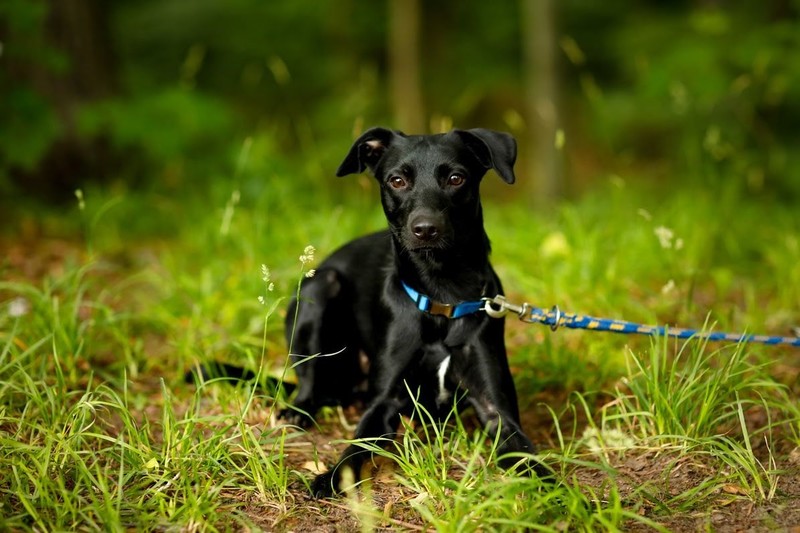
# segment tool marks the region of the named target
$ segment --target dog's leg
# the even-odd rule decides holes
[[[518,453],[533,454],[536,450],[534,445],[521,428],[514,384],[508,367],[504,346],[500,344],[493,344],[494,350],[489,350],[487,346],[480,344],[476,346],[464,346],[452,359],[459,362],[454,371],[453,379],[463,388],[467,390],[468,402],[473,406],[480,421],[485,428],[490,437],[498,441],[497,453],[500,458],[499,464],[504,468],[517,467],[518,471],[526,473],[531,469],[540,477],[547,477],[553,474],[546,466],[534,460],[525,460],[519,457],[503,457],[504,455]]]
[[[354,439],[387,439],[378,445],[385,444],[394,439],[400,422],[400,416],[409,406],[411,401],[403,377],[409,367],[419,354],[419,341],[415,342],[410,325],[407,321],[404,327],[395,321],[396,328],[389,333],[391,337],[382,352],[385,356],[384,364],[378,366],[371,385],[377,393],[363,415],[354,434]],[[362,467],[371,454],[361,446],[353,444],[348,446],[334,467],[327,472],[316,477],[312,483],[312,494],[318,498],[329,497],[342,491],[343,472],[347,469],[351,469],[353,481],[359,481]]]
[[[305,280],[300,292],[299,300],[293,300],[289,307],[286,324],[286,338],[292,352],[291,357],[298,379],[298,392],[291,408],[281,412],[281,417],[290,423],[305,426],[310,424],[317,410],[323,405],[346,404],[352,401],[354,390],[364,376],[359,364],[357,336],[354,329],[354,319],[350,310],[345,285],[339,273],[329,268],[318,272],[313,278]]]
[[[401,396],[392,394],[379,397],[374,399],[360,421],[354,435],[354,439],[382,438],[387,442],[394,439],[400,422],[400,414],[408,404],[408,400],[403,400]],[[345,450],[336,464],[328,472],[319,475],[313,480],[311,488],[314,497],[319,498],[330,497],[348,488],[341,484],[346,477],[345,471],[349,470],[354,482],[360,481],[362,467],[371,455],[369,451],[356,444],[351,444]],[[376,443],[381,446],[386,443]]]

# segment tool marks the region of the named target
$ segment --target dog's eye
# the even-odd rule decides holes
[[[465,181],[465,179],[463,175],[457,174],[452,174],[448,179],[448,185],[455,187],[462,186]]]
[[[408,185],[406,179],[400,176],[392,176],[389,180],[389,184],[396,189],[405,189]]]

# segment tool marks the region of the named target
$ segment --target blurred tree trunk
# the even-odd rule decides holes
[[[397,127],[407,133],[422,133],[426,131],[420,77],[419,35],[420,21],[420,0],[389,0],[389,40],[388,44],[389,60],[389,76],[391,103]]]
[[[116,88],[116,83],[108,16],[108,6],[104,0],[51,0],[47,25],[47,29],[51,42],[69,58],[69,69],[67,75],[61,78],[58,87],[51,88],[59,99],[66,101],[66,106],[77,101],[93,100],[110,96]]]
[[[80,136],[76,125],[78,111],[83,104],[112,96],[118,90],[108,15],[109,6],[105,0],[50,0],[43,28],[45,41],[66,59],[66,69],[54,69],[41,63],[29,62],[16,74],[19,82],[29,87],[46,100],[57,117],[61,127],[60,137],[50,146],[35,170],[15,172],[16,177],[27,185],[28,189],[56,199],[73,201],[72,190],[84,179],[106,179],[108,172],[108,146],[104,139],[85,139]]]
[[[524,151],[532,156],[528,161],[528,173],[533,179],[534,204],[539,207],[546,207],[562,193],[562,174],[560,150],[556,145],[556,138],[559,127],[559,106],[557,92],[555,0],[521,0],[523,53],[525,83],[526,121],[528,125],[528,147]]]

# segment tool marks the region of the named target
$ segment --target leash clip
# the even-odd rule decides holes
[[[509,304],[503,295],[498,295],[493,298],[486,297],[482,299],[484,303],[483,309],[487,315],[493,318],[503,318],[509,311]],[[494,303],[497,307],[493,307]]]
[[[536,322],[531,316],[531,306],[526,302],[520,305],[509,302],[503,295],[498,295],[492,298],[483,298],[484,304],[483,309],[491,318],[502,318],[507,315],[510,311],[516,314],[521,321],[526,322]]]

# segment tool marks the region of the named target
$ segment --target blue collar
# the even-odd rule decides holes
[[[442,303],[431,300],[428,296],[419,293],[401,280],[401,283],[406,292],[416,305],[419,310],[430,314],[442,316],[453,319],[462,317],[483,310],[484,306],[484,300],[463,302],[455,305]]]

